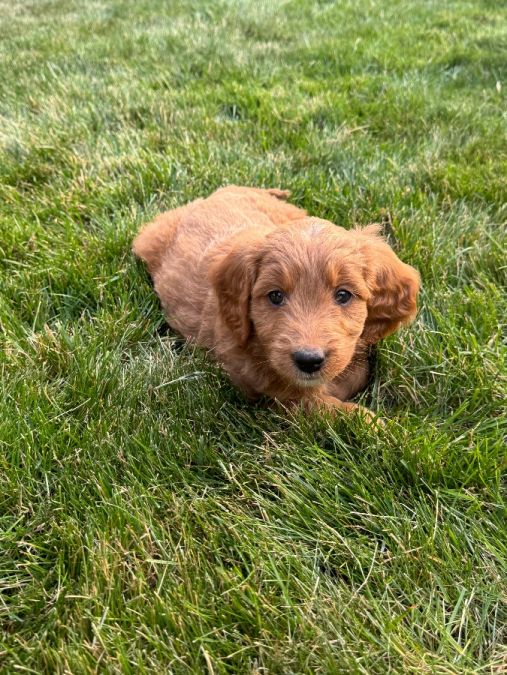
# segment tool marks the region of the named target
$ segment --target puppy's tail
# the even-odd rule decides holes
[[[266,190],[270,195],[275,197],[278,199],[283,200],[287,200],[290,196],[291,192],[288,190],[283,190],[275,188],[271,188]]]

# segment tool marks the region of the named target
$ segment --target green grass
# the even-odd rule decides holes
[[[507,7],[493,0],[212,1],[112,0],[0,0],[0,30],[0,668],[2,672],[136,673],[501,673],[507,670],[507,522],[505,505],[506,349],[501,327],[506,318],[507,122]],[[383,221],[400,256],[420,270],[424,285],[416,324],[380,345],[375,381],[361,400],[391,421],[375,432],[359,419],[291,416],[246,403],[204,354],[179,345],[176,336],[162,332],[163,317],[143,267],[129,253],[133,234],[155,213],[232,183],[290,188],[294,202],[341,225]]]

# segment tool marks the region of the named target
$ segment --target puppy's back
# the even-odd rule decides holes
[[[185,229],[192,245],[185,244],[184,248],[187,255],[190,247],[197,253],[201,246],[207,244],[222,232],[227,236],[235,229],[239,229],[248,225],[278,225],[304,216],[306,212],[285,201],[290,194],[287,190],[255,188],[231,185],[219,189],[205,199],[200,198],[184,206],[160,214],[151,222],[145,225],[133,242],[133,252],[145,262],[152,277],[159,269],[171,245],[175,239],[180,225]]]

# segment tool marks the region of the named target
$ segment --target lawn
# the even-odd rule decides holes
[[[115,673],[500,673],[507,672],[507,521],[504,484],[507,386],[505,345],[507,242],[507,5],[493,0],[323,0],[255,1],[251,0],[0,0],[0,672]],[[184,345],[167,328],[146,272],[129,251],[136,230],[161,209],[174,207],[229,183],[289,188],[295,204],[345,227],[379,221],[400,257],[420,270],[424,284],[416,323],[380,344],[373,383],[359,400],[388,420],[384,429],[373,429],[360,418],[294,415],[247,403],[203,353]]]

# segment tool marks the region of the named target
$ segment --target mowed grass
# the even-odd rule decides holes
[[[0,668],[2,672],[115,673],[507,673],[507,523],[505,506],[506,348],[502,335],[506,318],[507,122],[507,7],[496,1],[369,0],[261,2],[228,0],[172,2],[159,0],[1,0],[0,5],[0,362],[1,366],[0,455]],[[208,193],[225,183],[288,187],[296,204],[344,226],[380,221],[401,258],[420,269],[424,285],[415,325],[379,345],[374,383],[360,399],[388,420],[385,428],[374,430],[357,418],[290,415],[247,403],[203,353],[181,345],[165,324],[145,270],[129,253],[134,232],[157,212]]]

